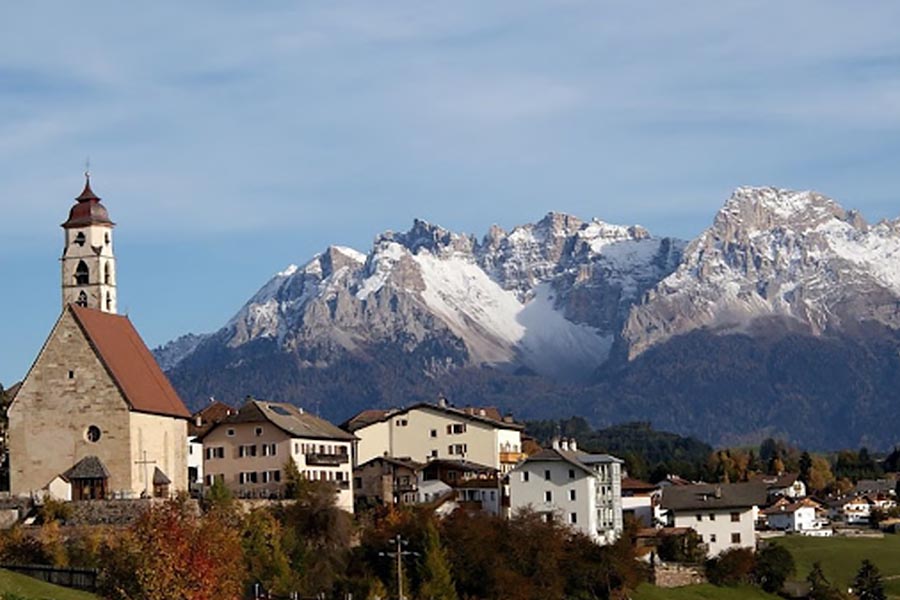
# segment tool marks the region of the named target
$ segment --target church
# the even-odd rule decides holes
[[[53,497],[76,500],[165,496],[187,489],[187,427],[190,414],[128,318],[117,314],[116,263],[113,248],[113,223],[100,198],[91,190],[89,173],[83,189],[64,224],[64,247],[61,262],[62,312],[9,407],[9,431],[10,490],[13,496]]]

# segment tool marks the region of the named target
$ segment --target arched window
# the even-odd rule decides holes
[[[85,285],[89,283],[89,271],[88,267],[84,261],[79,261],[75,271],[75,281],[76,285]]]
[[[79,232],[76,236],[74,242],[76,244],[80,246],[84,246],[86,239],[85,235],[83,232]]]
[[[76,304],[82,307],[87,307],[88,303],[87,294],[83,291],[81,291],[77,300]]]
[[[107,292],[106,297],[106,310],[111,312],[112,302],[111,296],[109,292]]]
[[[107,262],[104,267],[104,283],[108,285],[111,283],[111,272],[109,263]]]

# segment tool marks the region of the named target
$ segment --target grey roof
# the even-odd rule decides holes
[[[570,451],[553,448],[540,450],[541,451],[528,457],[522,464],[541,462],[554,462],[559,461],[566,462],[580,469],[589,474],[593,475],[597,473],[590,465],[609,463],[623,463],[624,461],[608,454],[590,454],[578,451]]]
[[[891,493],[896,490],[897,482],[886,479],[873,480],[869,479],[863,479],[858,482],[854,490],[854,492],[858,494],[875,493]]]
[[[482,416],[471,409],[467,410],[460,408],[425,402],[420,402],[404,408],[389,410],[365,410],[346,421],[341,425],[350,432],[418,409],[434,411],[466,420],[484,423],[501,429],[524,430],[524,425],[503,419],[493,418],[489,415],[496,413],[496,409],[481,409],[486,414]]]
[[[424,465],[425,469],[431,466],[443,466],[471,472],[495,472],[498,470],[492,467],[464,459],[441,459],[433,459]]]
[[[777,475],[773,475],[759,474],[752,477],[750,481],[764,483],[769,490],[787,488],[793,485],[799,477],[799,473],[782,473]]]
[[[109,479],[110,473],[100,459],[95,456],[86,456],[80,460],[72,467],[63,474],[63,478],[69,481],[73,480],[90,479]]]
[[[426,465],[424,464],[405,457],[397,458],[389,456],[377,456],[359,465],[356,469],[360,469],[374,463],[382,462],[402,467],[405,467],[415,471],[419,470]]]
[[[765,505],[767,498],[767,492],[765,484],[761,482],[748,482],[732,484],[699,484],[684,486],[670,486],[663,489],[661,503],[663,508],[677,511],[738,508],[746,508]]]
[[[171,480],[167,477],[159,467],[154,467],[154,471],[152,481],[153,485],[167,485],[171,484]]]
[[[203,439],[211,432],[226,424],[243,423],[259,423],[268,422],[274,425],[292,437],[314,439],[349,441],[355,440],[356,437],[325,420],[305,412],[301,409],[289,403],[279,403],[250,399],[241,407],[237,413],[231,415],[206,432],[198,439]]]

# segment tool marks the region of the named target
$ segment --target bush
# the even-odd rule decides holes
[[[711,583],[721,586],[726,585],[730,586],[752,582],[752,575],[757,562],[753,552],[746,548],[735,548],[724,551],[717,557],[707,561],[706,569],[707,577]]]
[[[770,593],[776,593],[781,590],[785,581],[795,573],[795,566],[793,557],[787,549],[778,545],[768,545],[757,552],[756,559],[756,566],[754,570],[754,579],[763,590]]]

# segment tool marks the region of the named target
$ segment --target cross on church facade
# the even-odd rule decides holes
[[[157,465],[156,460],[147,460],[147,452],[143,450],[143,459],[135,461],[135,465],[143,465],[144,469],[144,490],[142,495],[145,497],[149,497],[148,486],[149,477],[148,473],[148,469],[149,465]]]

